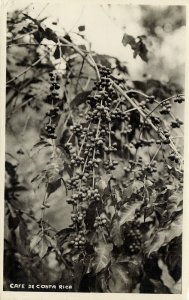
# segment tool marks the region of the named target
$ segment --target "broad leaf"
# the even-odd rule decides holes
[[[98,181],[98,186],[100,190],[104,191],[107,187],[110,181],[110,178],[113,176],[110,174],[104,174],[100,177],[102,178]]]
[[[30,250],[35,252],[35,248],[41,240],[42,238],[42,236],[40,235],[34,235],[32,239],[31,238],[30,246]]]
[[[119,246],[123,245],[123,238],[121,234],[119,220],[116,218],[114,218],[112,222],[111,231],[110,229],[110,234],[113,240],[114,245],[118,247],[121,247]]]
[[[98,273],[108,265],[111,259],[111,252],[113,248],[113,245],[111,244],[106,244],[102,242],[101,242],[95,247],[95,251],[96,255],[93,264],[93,266],[95,274]]]
[[[61,178],[59,178],[59,179],[52,182],[48,183],[47,187],[47,191],[46,189],[48,196],[53,193],[60,187],[62,182]]]
[[[42,146],[46,147],[44,146],[50,146],[52,145],[47,142],[42,140],[43,141],[40,141],[34,145],[32,149],[38,148],[38,147]]]
[[[115,264],[112,265],[110,269],[110,278],[108,284],[111,293],[118,293],[122,292],[127,293],[131,292],[132,286],[132,279],[129,275],[128,269],[127,268],[126,269],[124,265],[115,263]]]
[[[136,44],[135,39],[133,36],[132,36],[125,33],[123,37],[122,42],[123,46],[125,46],[130,45],[133,50]]]
[[[125,204],[121,209],[119,213],[120,220],[119,222],[120,226],[127,222],[132,221],[134,219],[135,215],[135,210],[140,208],[140,207],[142,204],[142,202],[135,202],[137,203],[129,204]]]
[[[175,283],[174,279],[171,276],[168,270],[168,268],[164,262],[163,263],[162,259],[159,259],[158,261],[158,265],[159,267],[162,271],[161,279],[165,286],[169,288],[170,289],[172,289],[174,287]]]
[[[128,199],[130,198],[132,194],[137,194],[139,191],[144,185],[144,183],[142,181],[136,180],[131,184],[125,189],[124,189],[123,193],[123,197]]]
[[[159,250],[159,248],[167,244],[173,239],[176,237],[180,236],[182,233],[182,217],[180,214],[167,228],[156,232],[155,236],[153,236],[151,240],[147,242],[146,243],[146,251],[148,254],[149,255],[153,252],[155,252]]]

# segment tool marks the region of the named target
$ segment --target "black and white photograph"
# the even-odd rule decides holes
[[[13,1],[8,1],[6,17],[6,66],[5,151],[4,194],[3,291],[15,292],[77,293],[179,294],[183,292],[183,220],[185,93],[186,39],[186,6],[176,1],[174,5],[158,4],[138,4],[86,1]]]

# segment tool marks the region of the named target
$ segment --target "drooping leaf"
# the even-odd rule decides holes
[[[24,221],[22,217],[20,220],[19,228],[19,232],[20,238],[22,242],[22,243],[26,245],[27,244],[28,230],[27,225],[25,221],[25,219]]]
[[[134,50],[133,57],[136,58],[138,54],[140,56],[143,61],[148,62],[148,58],[147,53],[148,55],[148,51],[145,44],[141,38],[140,39],[136,44],[134,48]]]
[[[162,259],[159,259],[158,261],[158,265],[159,267],[162,271],[161,279],[164,285],[170,289],[172,289],[174,287],[175,283],[174,279],[173,279],[169,273],[168,268],[165,263],[164,263]]]
[[[47,254],[47,251],[49,246],[48,239],[47,241],[46,236],[43,236],[43,237],[39,243],[38,245],[39,247],[38,252],[39,250],[38,254],[41,259]]]
[[[93,262],[93,266],[95,274],[97,274],[98,273],[108,265],[111,259],[111,252],[113,248],[113,245],[111,244],[107,244],[102,242],[98,242],[100,243],[95,247],[95,252],[96,254]]]
[[[38,256],[42,259],[47,253],[49,245],[50,246],[52,247],[52,240],[49,236],[45,235],[38,234],[33,237],[30,243],[30,251],[35,254],[40,255]]]
[[[55,42],[56,44],[58,41],[58,39],[56,34],[52,29],[47,27],[45,30],[45,37],[49,40],[51,40]]]
[[[18,227],[20,220],[20,219],[17,215],[13,216],[10,212],[8,219],[8,225],[10,230],[14,230]]]
[[[15,177],[16,175],[16,169],[15,171],[16,166],[12,165],[10,162],[6,161],[5,162],[5,168],[7,172],[11,177]]]
[[[47,186],[47,190],[46,190],[49,198],[49,195],[53,193],[60,187],[62,182],[61,178],[58,179],[52,182],[49,182]]]
[[[152,279],[151,278],[149,279],[152,284],[153,284],[154,288],[154,293],[161,294],[170,294],[170,290],[165,286],[161,280],[158,280]]]
[[[130,45],[132,49],[134,49],[136,44],[135,39],[134,37],[125,33],[123,37],[122,42],[123,46],[125,46]]]
[[[140,208],[140,207],[142,204],[141,200],[140,202],[133,203],[129,204],[126,203],[121,209],[119,213],[119,218],[120,218],[119,222],[120,226],[127,222],[132,221],[134,219],[135,215],[135,210]]]
[[[30,242],[30,250],[35,252],[35,248],[40,241],[41,241],[42,237],[41,235],[34,235]]]
[[[54,248],[58,247],[57,246],[57,241],[55,239],[48,235],[45,236],[47,241],[48,241],[49,245],[53,247]]]
[[[44,146],[50,146],[52,145],[47,142],[43,140],[40,141],[33,146],[32,149],[39,148],[37,147]]]
[[[179,237],[182,233],[182,215],[179,215],[167,228],[156,232],[155,236],[153,236],[151,240],[146,242],[146,251],[150,256],[150,253],[154,252],[159,250],[159,248],[167,244],[173,239],[176,237]]]
[[[84,264],[83,260],[80,260],[74,263],[74,265],[73,270],[74,268],[74,291],[76,291],[77,292],[79,288],[81,280],[84,270],[85,265]]]
[[[94,222],[97,215],[97,210],[99,215],[100,214],[101,214],[103,207],[101,202],[100,201],[98,202],[93,202],[89,204],[86,214],[85,220],[86,228],[89,229],[94,229],[93,224],[94,226]]]
[[[118,293],[122,292],[127,293],[131,292],[132,286],[132,279],[129,275],[127,268],[125,268],[125,266],[121,264],[116,263],[112,265],[110,269],[110,278],[108,282],[108,287],[109,285],[110,292],[114,293]]]
[[[115,246],[120,247],[122,244],[123,246],[123,238],[121,234],[119,220],[115,217],[112,222],[110,233],[111,237],[112,235],[113,242]]]

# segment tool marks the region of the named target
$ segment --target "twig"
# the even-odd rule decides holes
[[[33,63],[31,65],[18,75],[16,76],[12,79],[7,82],[6,81],[6,85],[7,85],[14,81],[26,73],[33,67],[35,66],[49,54],[49,52],[48,52],[43,55],[43,56]]]
[[[38,29],[35,29],[30,32],[28,32],[18,37],[14,38],[11,39],[6,42],[9,43],[20,39],[29,34],[32,34],[38,31]]]

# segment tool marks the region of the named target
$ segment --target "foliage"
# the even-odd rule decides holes
[[[181,272],[182,202],[183,168],[182,149],[176,149],[175,136],[179,134],[183,122],[173,115],[172,106],[177,106],[184,101],[182,89],[173,83],[169,85],[152,79],[141,82],[132,81],[128,74],[127,66],[115,58],[90,52],[90,47],[85,38],[85,25],[79,26],[77,34],[81,41],[75,44],[71,33],[60,36],[52,29],[44,25],[44,20],[35,20],[25,13],[16,12],[8,17],[7,64],[7,133],[11,130],[14,117],[21,110],[24,115],[31,114],[33,125],[39,136],[32,144],[29,150],[22,147],[16,152],[16,159],[12,154],[7,152],[6,169],[5,208],[6,212],[5,259],[4,275],[7,283],[21,279],[29,283],[56,283],[67,282],[73,285],[73,291],[88,292],[106,292],[177,293]],[[62,228],[58,230],[52,226],[46,217],[47,211],[53,210],[57,192],[61,193],[61,208],[69,207],[69,226],[61,224]],[[124,46],[131,45],[134,58],[138,55],[147,63],[148,51],[145,42],[146,37],[140,35],[137,39],[124,33],[122,42]],[[37,210],[32,203],[30,209],[24,204],[22,196],[27,197],[32,192],[39,193]],[[21,174],[25,172],[21,166],[26,154],[30,159],[26,162],[35,166],[25,180]],[[36,168],[35,160],[38,155],[40,168]],[[21,136],[27,135],[26,123]]]

